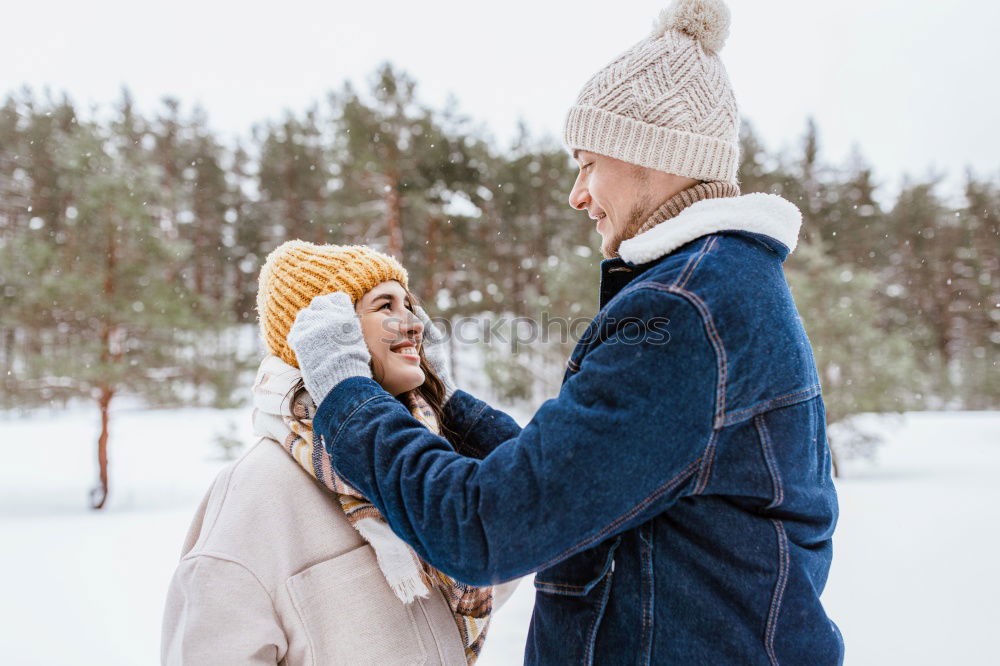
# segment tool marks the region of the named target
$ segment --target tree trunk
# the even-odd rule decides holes
[[[0,377],[0,384],[3,388],[3,393],[6,397],[14,394],[15,383],[13,375],[14,359],[15,350],[14,345],[15,332],[13,328],[0,328],[0,339],[2,339],[0,356],[2,356],[2,363],[0,363],[0,373],[2,373],[2,377]],[[0,406],[5,406],[2,401],[0,401]]]
[[[402,261],[403,239],[401,227],[402,207],[402,198],[399,192],[399,177],[397,173],[390,171],[385,188],[385,198],[387,206],[388,246],[388,254]]]
[[[419,295],[425,306],[429,303],[434,310],[433,298],[434,290],[431,277],[439,277],[430,273],[437,269],[440,245],[440,218],[436,215],[431,215],[428,220],[427,241],[423,265],[429,269],[419,288]],[[411,260],[416,258],[411,256]]]
[[[101,415],[101,430],[98,442],[99,484],[91,490],[91,507],[96,510],[104,507],[109,491],[107,446],[109,434],[109,408],[114,392],[109,386],[101,386],[98,402]]]
[[[107,447],[109,431],[109,406],[114,394],[114,389],[107,381],[102,381],[99,386],[98,403],[101,414],[101,431],[98,441],[99,484],[91,492],[91,505],[93,509],[102,509],[108,496]],[[124,341],[118,334],[122,332],[109,321],[104,321],[101,332],[101,362],[104,369],[110,373],[110,365],[119,361],[123,353]],[[108,233],[105,254],[105,274],[103,284],[103,296],[110,302],[114,296],[116,289],[117,246],[114,233]],[[108,219],[113,219],[113,212],[108,210]]]
[[[449,335],[447,339],[448,345],[448,363],[451,374],[451,378],[453,385],[458,386],[461,382],[459,378],[459,365],[456,361],[456,343],[453,329],[444,331]]]

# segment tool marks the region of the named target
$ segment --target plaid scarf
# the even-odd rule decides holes
[[[305,390],[294,396],[294,390],[301,378],[300,371],[274,356],[267,356],[260,365],[253,389],[253,422],[256,435],[276,440],[301,467],[335,494],[348,520],[375,552],[379,567],[396,596],[405,603],[411,603],[417,597],[426,597],[432,587],[443,593],[458,627],[468,663],[474,665],[484,642],[493,606],[493,588],[468,586],[455,580],[426,563],[404,542],[392,532],[384,518],[375,506],[333,472],[329,458],[311,426],[317,406]],[[411,413],[432,432],[439,433],[439,426],[433,410],[419,394],[410,391],[407,400]]]

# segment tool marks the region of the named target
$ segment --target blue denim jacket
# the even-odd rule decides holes
[[[461,391],[445,407],[460,453],[412,418],[405,407],[368,378],[353,378],[339,384],[322,402],[314,422],[337,471],[382,510],[393,529],[429,562],[458,579],[473,584],[495,583],[535,572],[536,600],[525,658],[529,664],[703,663],[708,664],[841,664],[844,642],[820,602],[831,560],[831,539],[837,514],[820,388],[811,349],[780,267],[796,241],[800,217],[793,205],[769,194],[695,203],[679,216],[621,245],[621,259],[603,261],[599,312],[571,356],[559,396],[544,403],[523,431],[508,417]]]

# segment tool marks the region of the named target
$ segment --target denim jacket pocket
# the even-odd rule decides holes
[[[587,550],[583,551],[537,573],[534,582],[536,590],[552,594],[581,597],[589,594],[607,575],[613,568],[614,554],[621,541],[621,537],[617,536]]]

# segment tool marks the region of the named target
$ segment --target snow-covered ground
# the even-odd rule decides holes
[[[111,496],[105,512],[87,510],[87,492],[95,476],[96,411],[36,414],[27,419],[0,414],[0,567],[4,587],[0,602],[0,652],[7,663],[136,665],[157,663],[160,615],[165,593],[191,513],[222,464],[215,437],[234,424],[238,435],[250,440],[247,410],[122,410],[115,412],[111,443]],[[998,664],[993,633],[1000,623],[1000,412],[986,413],[918,413],[878,422],[890,438],[876,463],[853,463],[839,484],[842,512],[834,566],[824,600],[846,637],[848,664]],[[481,662],[484,666],[519,663],[534,594],[529,580],[497,615]]]

